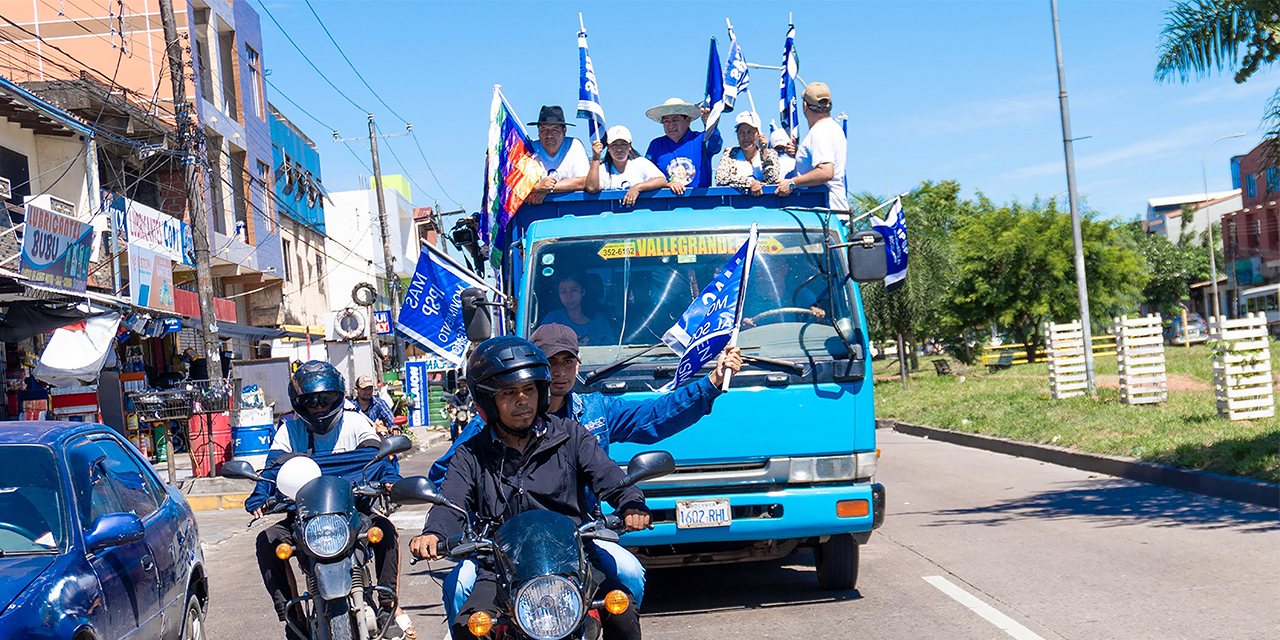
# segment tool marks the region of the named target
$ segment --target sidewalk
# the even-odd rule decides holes
[[[222,478],[192,478],[190,457],[183,452],[174,457],[178,488],[185,496],[193,511],[202,512],[224,510],[236,510],[238,518],[244,518],[243,506],[245,501],[254,488],[254,481]],[[426,449],[448,438],[448,432],[426,427],[411,427],[417,445],[416,449],[406,452],[403,456],[408,457]],[[154,463],[153,467],[163,480],[168,481],[167,463]]]

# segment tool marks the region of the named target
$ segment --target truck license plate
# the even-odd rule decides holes
[[[715,499],[713,500],[677,501],[676,506],[676,524],[679,529],[690,528],[715,527],[729,526],[732,520],[729,499]]]

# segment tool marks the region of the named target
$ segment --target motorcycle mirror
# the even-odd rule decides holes
[[[390,491],[391,500],[399,504],[421,504],[446,505],[447,501],[439,493],[436,487],[424,476],[410,476],[402,479],[392,484]]]
[[[675,462],[671,454],[665,451],[652,451],[636,454],[627,464],[627,474],[623,481],[623,486],[630,486],[643,481],[667,475],[675,471]]]
[[[264,481],[263,477],[256,473],[249,462],[242,460],[231,460],[224,463],[219,474],[224,478],[241,479],[247,479],[257,481]]]
[[[491,320],[487,309],[482,307],[487,301],[483,290],[477,287],[472,287],[461,292],[460,297],[466,334],[469,340],[474,343],[479,343],[492,337]]]
[[[370,464],[386,458],[394,454],[402,453],[411,449],[412,444],[408,437],[403,435],[393,435],[385,438],[380,444],[377,455]]]

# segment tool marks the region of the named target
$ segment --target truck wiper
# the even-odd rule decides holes
[[[622,369],[628,364],[638,358],[660,347],[667,346],[665,343],[657,343],[652,345],[644,346],[639,352],[608,364],[603,367],[592,372],[583,381],[584,385],[589,386],[598,380],[611,375]]]
[[[804,369],[801,364],[785,360],[758,356],[752,356],[743,354],[742,357],[744,364],[767,365],[773,367],[789,370],[798,375],[804,375]]]

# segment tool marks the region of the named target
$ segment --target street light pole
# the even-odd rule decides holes
[[[1207,222],[1208,235],[1208,246],[1211,268],[1211,284],[1213,296],[1213,317],[1221,317],[1218,284],[1218,278],[1216,266],[1215,245],[1213,230],[1213,221],[1211,217]],[[1207,156],[1212,146],[1221,140],[1246,136],[1244,132],[1220,137],[1211,142],[1206,149],[1202,158],[1202,175],[1204,190],[1204,203],[1208,203],[1207,172]],[[1202,203],[1202,207],[1206,205]]]
[[[1074,168],[1073,139],[1071,133],[1068,100],[1066,90],[1060,38],[1057,0],[1050,0],[1051,6],[1059,88],[1059,96],[1070,211],[1071,215],[1076,279],[1079,303],[1087,385],[1090,396],[1096,396],[1092,341],[1091,324],[1083,248],[1081,224]]]

